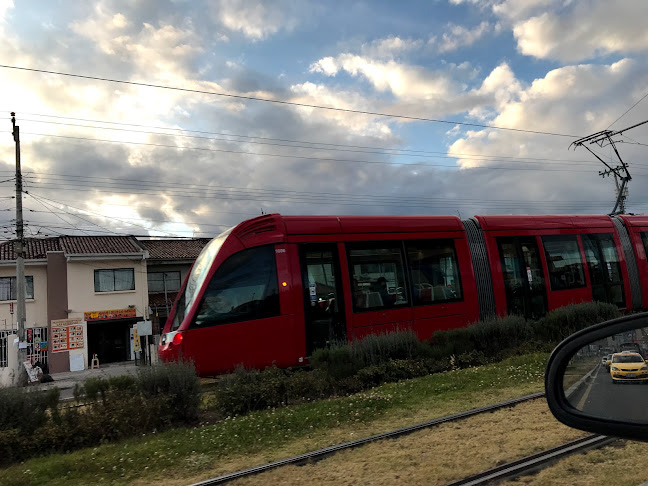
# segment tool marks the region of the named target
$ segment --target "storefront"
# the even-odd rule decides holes
[[[132,308],[104,311],[96,311],[86,312],[84,316],[87,326],[87,340],[88,360],[91,361],[95,353],[102,364],[132,360],[131,345],[131,330],[134,324],[143,319],[136,316],[136,310]]]

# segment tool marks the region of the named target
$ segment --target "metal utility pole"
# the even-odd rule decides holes
[[[574,148],[581,146],[585,148],[608,168],[599,172],[599,176],[606,177],[612,175],[614,176],[617,195],[616,201],[613,209],[610,215],[621,214],[625,214],[625,203],[628,193],[628,183],[632,178],[628,170],[628,166],[622,159],[616,147],[613,137],[621,134],[626,131],[648,123],[648,120],[642,122],[618,131],[604,130],[580,139],[572,143],[570,147],[574,146]],[[611,145],[618,159],[620,164],[613,167],[602,159],[587,146],[590,144],[595,144],[602,148],[607,145]]]
[[[19,126],[16,125],[15,113],[11,111],[11,118],[13,129],[13,136],[15,144],[16,164],[16,233],[17,237],[15,245],[16,255],[16,285],[17,307],[16,311],[17,321],[17,330],[19,343],[26,343],[26,338],[25,323],[26,317],[25,294],[26,289],[24,265],[24,232],[22,202],[22,179],[20,155],[20,145]],[[27,358],[27,350],[19,344],[18,351],[18,385],[25,385],[27,381],[27,375],[23,364]]]

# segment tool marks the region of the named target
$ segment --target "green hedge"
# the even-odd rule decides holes
[[[83,403],[83,407],[62,407],[59,403],[59,390],[55,388],[46,392],[30,391],[26,389],[0,389],[0,464],[8,464],[31,457],[53,452],[66,452],[80,448],[123,439],[181,424],[195,423],[198,418],[198,409],[200,402],[200,385],[192,365],[172,363],[139,369],[137,376],[119,376],[106,379],[94,378],[75,388],[75,399]]]
[[[616,306],[600,303],[584,303],[559,309],[532,323],[516,316],[478,322],[463,328],[435,332],[430,342],[420,342],[411,330],[376,335],[314,351],[310,369],[280,369],[272,367],[262,371],[239,368],[234,373],[222,377],[215,387],[211,410],[222,416],[242,414],[256,410],[353,393],[381,384],[461,368],[485,364],[515,354],[549,350],[566,336],[589,325],[620,316]],[[0,465],[51,452],[63,452],[113,441],[181,424],[195,423],[198,419],[201,400],[199,383],[192,366],[187,364],[163,364],[149,368],[141,368],[137,377],[121,376],[108,379],[91,379],[75,389],[75,397],[88,405],[80,408],[59,409],[57,389],[46,392],[31,392],[21,389],[0,389]]]
[[[578,331],[594,324],[619,317],[622,315],[616,306],[612,304],[599,302],[587,302],[557,309],[549,313],[545,316],[532,324],[535,337],[538,341],[557,344],[572,334]]]
[[[370,366],[379,365],[392,360],[411,360],[422,359],[430,356],[430,347],[419,340],[414,332],[407,330],[405,331],[397,331],[379,335],[369,335],[362,339],[334,345],[328,348],[315,350],[311,358],[311,364],[314,369],[322,370],[331,378],[336,380],[354,375],[360,370]]]
[[[361,340],[337,344],[315,351],[311,358],[312,371],[283,370],[273,367],[262,371],[239,368],[233,374],[223,377],[215,392],[216,409],[225,416],[243,414],[253,410],[275,407],[331,396],[357,392],[381,384],[461,368],[482,365],[518,354],[550,350],[563,338],[584,327],[619,316],[619,311],[614,305],[595,302],[574,305],[555,310],[536,322],[527,321],[519,316],[489,319],[475,323],[463,328],[435,332],[429,342],[420,342],[412,331],[400,331],[379,335],[370,335]]]

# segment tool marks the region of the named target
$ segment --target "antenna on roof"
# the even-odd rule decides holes
[[[261,208],[261,215],[264,215],[265,214],[263,208]]]

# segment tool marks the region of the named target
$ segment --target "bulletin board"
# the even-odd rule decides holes
[[[57,352],[80,349],[84,349],[83,319],[78,318],[74,319],[51,320],[51,352]]]

